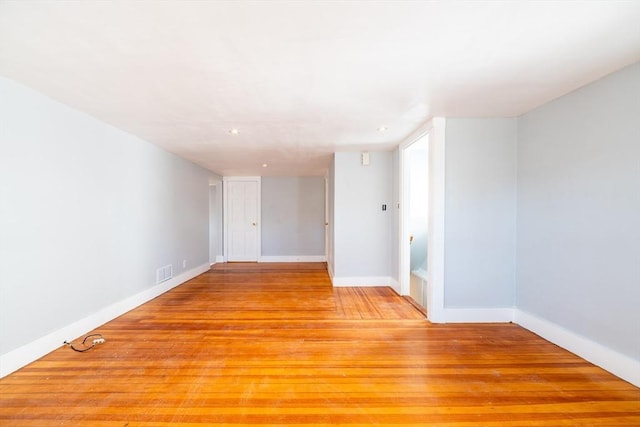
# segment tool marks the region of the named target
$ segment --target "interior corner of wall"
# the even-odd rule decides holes
[[[515,309],[514,322],[524,328],[561,347],[623,379],[640,388],[640,361],[605,346],[553,322],[523,310]]]

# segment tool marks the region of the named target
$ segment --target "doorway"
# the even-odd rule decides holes
[[[224,252],[226,261],[233,262],[257,262],[260,255],[260,196],[261,192],[260,183],[260,177],[223,177],[224,217]]]
[[[444,265],[445,231],[445,146],[446,118],[440,117],[434,117],[419,128],[399,146],[399,201],[400,211],[398,240],[399,246],[399,255],[398,272],[401,294],[410,295],[410,252],[409,211],[405,205],[410,196],[408,182],[409,178],[406,165],[405,151],[422,137],[428,134],[428,169],[428,204],[427,271],[426,290],[423,283],[423,294],[428,320],[435,323],[447,322],[444,298],[445,278]]]
[[[427,305],[427,250],[428,246],[429,172],[429,134],[425,133],[403,148],[401,152],[403,168],[402,167],[403,181],[402,191],[403,195],[402,241],[404,255],[401,261],[401,273],[403,293],[409,295],[417,304],[426,309]]]
[[[223,185],[221,180],[217,177],[211,177],[209,181],[209,261],[211,265],[217,263],[224,262],[223,251],[223,236],[224,232],[223,227]]]

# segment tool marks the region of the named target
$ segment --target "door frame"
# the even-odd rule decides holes
[[[436,323],[445,323],[444,296],[444,262],[445,248],[444,244],[445,222],[445,136],[446,118],[436,117],[426,122],[399,144],[399,187],[398,191],[400,214],[399,212],[398,246],[399,244],[398,271],[401,295],[409,295],[410,287],[410,270],[404,266],[410,266],[409,230],[409,213],[405,206],[409,196],[408,179],[408,170],[405,159],[405,150],[424,135],[429,134],[429,180],[428,247],[427,262],[428,266],[427,279],[427,316],[430,321]]]
[[[428,124],[421,127],[413,133],[399,145],[399,185],[400,189],[399,194],[400,217],[399,238],[399,274],[400,290],[402,295],[410,295],[410,234],[409,225],[410,221],[409,198],[410,198],[409,179],[410,168],[408,165],[408,149],[419,140],[429,134],[432,127]]]
[[[228,226],[229,222],[228,217],[228,182],[257,182],[257,209],[256,232],[257,232],[256,241],[256,261],[260,263],[261,255],[261,176],[232,176],[228,177],[224,176],[222,181],[223,183],[223,254],[224,262],[228,262]]]
[[[326,174],[324,177],[324,226],[325,258],[327,265],[329,262],[329,227],[329,179]]]
[[[399,146],[399,164],[400,176],[399,180],[400,184],[399,198],[400,206],[400,217],[399,244],[400,262],[399,275],[400,289],[402,295],[410,295],[410,285],[411,275],[410,260],[411,256],[410,229],[410,181],[411,167],[409,164],[410,148],[423,138],[428,136],[431,129],[422,129],[418,132],[413,134],[411,138],[404,141]]]
[[[209,263],[212,265],[223,261],[222,253],[223,239],[223,219],[222,211],[223,207],[222,186],[222,180],[212,177],[209,180],[209,228]],[[213,201],[211,196],[212,188],[216,188],[215,201]],[[215,246],[213,249],[212,246],[213,240],[215,240]],[[212,203],[215,207],[215,211],[212,210]],[[212,234],[216,236],[216,238],[212,240]],[[211,227],[215,228],[212,231]]]

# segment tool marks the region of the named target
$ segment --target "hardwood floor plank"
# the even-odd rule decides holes
[[[640,426],[640,389],[513,324],[430,324],[421,312],[389,288],[333,288],[322,263],[278,264],[235,263],[215,265],[213,269],[99,328],[107,342],[85,353],[77,353],[64,346],[0,381],[0,425],[5,426],[236,426],[250,425],[291,426],[337,425],[360,426]]]

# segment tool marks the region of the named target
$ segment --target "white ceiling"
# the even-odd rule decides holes
[[[0,1],[0,75],[16,80],[66,104],[187,158],[221,175],[320,175],[326,171],[332,151],[393,148],[431,116],[481,117],[516,116],[640,59],[640,1],[608,1],[341,1]],[[385,133],[375,131],[379,126],[389,127]],[[230,135],[231,128],[239,129],[239,135]]]

